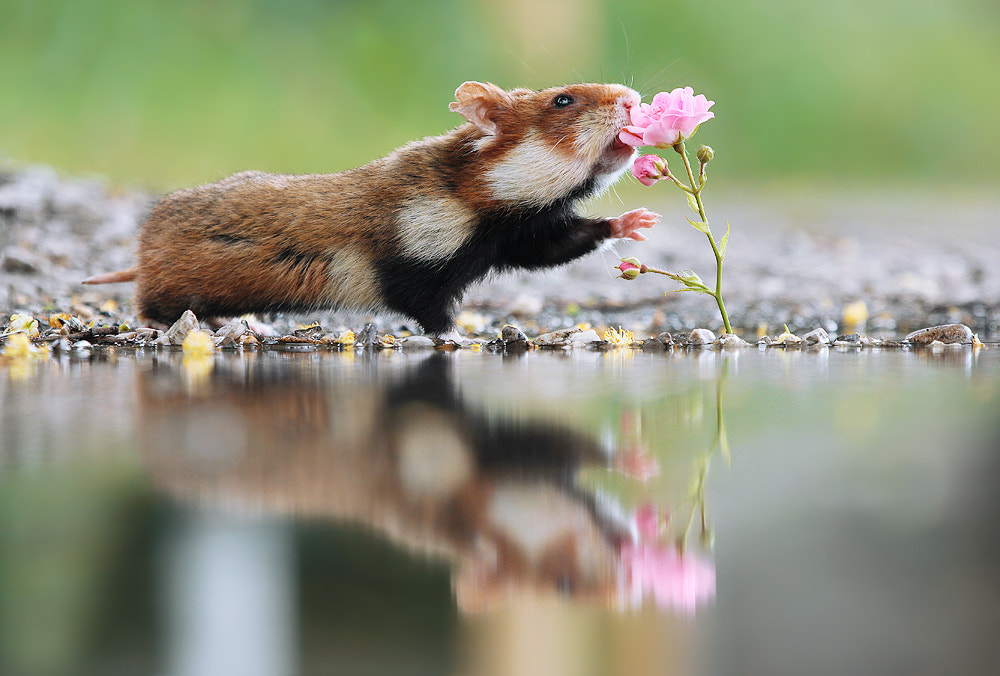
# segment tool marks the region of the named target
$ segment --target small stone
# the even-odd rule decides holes
[[[582,332],[579,328],[573,327],[571,328],[563,329],[542,334],[538,336],[530,342],[539,347],[552,348],[566,348],[571,346],[571,335]]]
[[[972,330],[964,324],[955,323],[931,327],[915,331],[905,336],[904,341],[914,345],[928,345],[936,341],[946,344],[972,344],[974,336]]]
[[[713,344],[717,347],[725,349],[731,349],[749,346],[749,343],[738,336],[726,333],[720,336]]]
[[[234,319],[217,330],[214,335],[215,347],[226,347],[238,345],[241,339],[249,330],[246,320],[242,319]]]
[[[689,336],[687,341],[689,345],[708,345],[713,344],[716,339],[716,335],[711,330],[700,328],[693,330]]]
[[[69,340],[62,336],[59,340],[52,344],[52,349],[56,351],[63,352],[69,351],[73,347]]]
[[[421,336],[410,336],[402,338],[396,341],[396,344],[403,349],[429,349],[435,346],[434,340],[427,336],[419,335]]]
[[[77,350],[87,350],[92,349],[93,345],[89,341],[85,340],[80,340],[72,344],[72,349]]]
[[[825,329],[821,328],[817,328],[801,337],[807,344],[814,345],[818,344],[825,345],[829,345],[831,342],[829,335]]]
[[[835,341],[839,343],[858,344],[861,342],[861,338],[860,334],[856,333],[844,335],[839,335]]]
[[[765,335],[758,339],[757,344],[760,347],[766,347],[772,345],[773,341],[770,336]]]
[[[775,339],[774,343],[786,346],[800,346],[805,342],[802,338],[788,331],[786,326],[786,330]]]
[[[355,341],[355,349],[360,348],[375,348],[378,344],[378,336],[377,331],[373,323],[368,322],[361,333],[357,334]]]
[[[572,334],[569,338],[570,342],[576,345],[586,345],[588,344],[602,342],[602,340],[594,329],[590,329]]]
[[[185,339],[190,331],[199,327],[198,319],[191,310],[186,310],[181,316],[164,334],[165,342],[162,344],[173,345],[182,345]]]
[[[673,341],[671,334],[665,331],[656,336],[656,339],[665,345],[672,345]]]
[[[526,336],[518,327],[511,325],[505,325],[501,332],[500,345],[504,351],[523,351],[528,350],[530,346]]]
[[[527,342],[527,337],[517,326],[507,324],[509,325],[504,326],[501,332],[501,340],[506,343],[510,342],[519,341]]]

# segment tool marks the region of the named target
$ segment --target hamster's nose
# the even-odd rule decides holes
[[[639,105],[641,101],[641,98],[639,94],[632,90],[631,90],[619,97],[619,102],[627,111]]]

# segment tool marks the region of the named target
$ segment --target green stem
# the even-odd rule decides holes
[[[722,258],[716,242],[710,230],[709,223],[701,197],[701,191],[704,186],[704,181],[699,184],[696,180],[683,141],[681,141],[673,147],[681,155],[691,186],[690,193],[694,196],[698,209],[699,215],[709,231],[706,235],[710,241],[717,263],[716,285],[713,296],[716,300],[724,323],[725,331],[731,334],[733,331],[725,307],[721,291],[722,269]]]

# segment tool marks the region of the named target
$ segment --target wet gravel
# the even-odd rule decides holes
[[[812,194],[774,192],[706,198],[713,223],[733,223],[723,282],[728,312],[738,335],[754,344],[764,332],[775,339],[787,328],[793,334],[822,329],[830,336],[854,334],[897,342],[916,330],[943,324],[962,323],[986,342],[1000,336],[1000,199],[989,196],[909,194]],[[89,337],[101,341],[142,328],[131,310],[130,283],[87,288],[78,282],[93,274],[127,268],[133,264],[137,229],[158,196],[110,187],[99,180],[64,177],[46,167],[0,168],[0,308],[4,322],[15,312],[44,317],[60,312],[98,326],[114,326],[114,333]],[[693,293],[663,293],[675,287],[668,279],[650,274],[633,281],[617,280],[611,271],[620,256],[633,256],[650,265],[671,270],[693,269],[708,281],[714,278],[714,262],[704,236],[685,224],[686,206],[669,189],[627,194],[628,209],[639,199],[665,216],[646,242],[621,244],[552,271],[506,275],[475,286],[467,293],[459,323],[466,334],[493,341],[505,325],[514,324],[529,338],[572,326],[625,327],[640,341],[666,332],[686,336],[699,327],[719,333],[722,326],[713,299]],[[399,338],[420,331],[403,317],[320,311],[307,315],[259,317],[250,335],[281,336],[317,321],[330,336],[351,329],[361,334],[367,322]],[[595,213],[619,213],[623,205],[610,198],[590,208]]]

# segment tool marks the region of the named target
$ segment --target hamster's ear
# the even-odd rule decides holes
[[[449,104],[449,110],[459,113],[485,133],[491,135],[495,135],[497,131],[497,125],[495,120],[497,112],[512,101],[510,94],[494,84],[469,81],[459,86],[455,93],[456,101]]]

